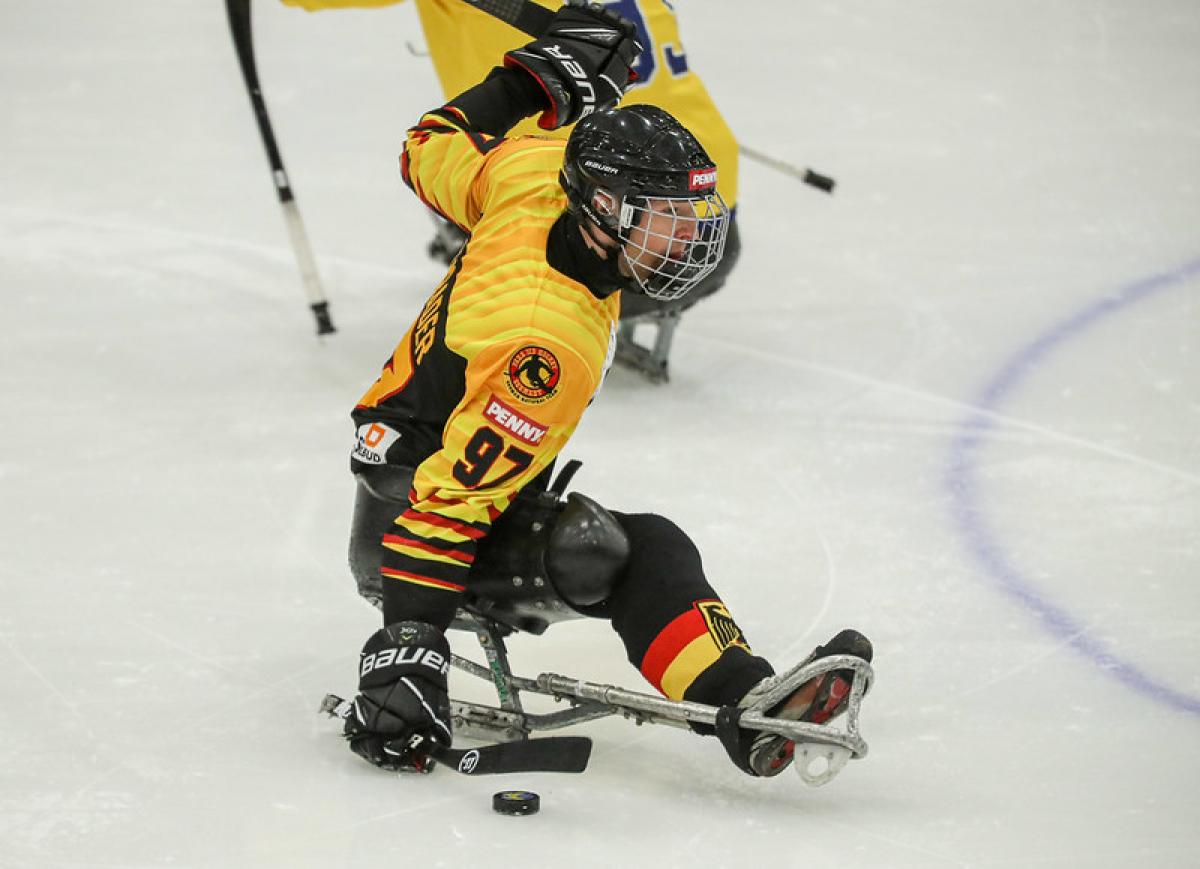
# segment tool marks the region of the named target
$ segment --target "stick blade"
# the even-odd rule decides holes
[[[474,749],[446,749],[436,751],[434,755],[441,762],[454,767],[462,774],[477,775],[529,772],[582,773],[587,769],[593,742],[588,737],[547,737],[485,746]]]
[[[430,752],[435,759],[463,774],[478,775],[530,772],[580,773],[586,771],[593,743],[588,737],[546,737],[481,746],[473,749],[432,748]],[[344,720],[352,713],[353,703],[333,694],[326,694],[320,705],[319,712]],[[404,746],[397,744],[398,749]]]

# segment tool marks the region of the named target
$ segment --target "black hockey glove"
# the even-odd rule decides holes
[[[611,107],[622,97],[633,77],[631,67],[643,49],[636,40],[634,25],[598,4],[562,7],[554,16],[546,34],[522,48],[508,52],[503,60],[506,67],[522,69],[531,75],[546,93],[549,108],[538,118],[540,128],[551,130],[571,124],[594,111]]]
[[[345,720],[344,733],[352,751],[375,765],[388,770],[426,772],[431,770],[430,752],[436,745],[451,746],[450,712],[447,686],[450,652],[445,636],[440,630],[424,622],[401,621],[380,629],[366,641],[360,657],[359,692],[354,700],[352,714]]]

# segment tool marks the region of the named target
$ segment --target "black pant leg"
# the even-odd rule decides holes
[[[749,688],[774,671],[766,660],[753,654],[743,633],[704,574],[700,553],[685,532],[668,519],[652,514],[614,514],[630,539],[631,554],[624,574],[608,604],[613,626],[625,645],[629,660],[655,688],[668,697],[718,705],[737,703]]]

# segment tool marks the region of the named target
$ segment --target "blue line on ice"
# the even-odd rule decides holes
[[[980,498],[976,478],[976,460],[993,427],[996,408],[1059,346],[1081,335],[1093,325],[1163,291],[1182,286],[1200,276],[1200,259],[1176,269],[1129,284],[1060,322],[1017,351],[984,388],[973,405],[976,410],[962,422],[951,448],[946,480],[954,518],[969,547],[987,575],[1001,590],[1035,613],[1047,629],[1135,691],[1169,707],[1200,716],[1200,699],[1175,690],[1106,648],[1104,644],[1087,633],[1083,625],[1066,610],[1048,601],[1008,558],[1003,547],[990,528]]]

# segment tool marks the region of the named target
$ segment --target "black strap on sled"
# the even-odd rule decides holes
[[[716,734],[734,764],[748,774],[756,775],[749,763],[749,749],[755,733],[743,729],[739,726],[741,718],[746,710],[737,706],[727,705],[719,708],[716,715],[715,726]]]
[[[556,500],[560,499],[564,494],[568,485],[583,463],[579,460],[571,458],[561,470],[553,481],[548,487],[548,491],[553,493],[556,497]]]

